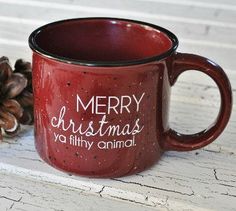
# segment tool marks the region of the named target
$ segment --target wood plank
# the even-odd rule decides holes
[[[222,6],[226,6],[224,7],[222,8],[228,8],[227,6],[229,6],[236,5],[236,2],[232,0],[204,0],[199,1],[189,0],[181,0],[177,1],[173,0],[133,0],[133,2],[137,1],[150,2],[148,1],[154,2],[158,2],[156,3],[162,2],[160,3],[174,4],[186,6],[204,7],[209,8],[219,8],[219,10]],[[73,2],[76,3],[77,0],[56,0],[56,2],[65,3],[69,3]],[[48,1],[46,0],[41,0],[44,1]],[[33,1],[35,0],[31,0]]]
[[[50,9],[60,9],[80,12],[85,11],[96,12],[108,15],[123,15],[129,14],[130,16],[143,17],[155,17],[158,10],[158,15],[166,17],[166,7],[168,6],[169,16],[170,18],[174,18],[182,22],[197,22],[195,21],[206,23],[213,25],[221,25],[225,27],[236,27],[234,20],[236,17],[235,11],[211,8],[201,8],[189,6],[180,5],[166,5],[165,3],[147,2],[149,3],[138,1],[117,1],[113,2],[105,0],[95,1],[83,1],[70,2],[70,4],[64,3],[60,3],[52,1],[43,2],[36,0],[23,0],[19,1],[15,0],[0,0],[0,2],[7,4],[21,5],[25,5],[33,7],[38,7]]]
[[[197,1],[197,2],[202,3],[213,4],[218,4],[231,5],[235,5],[236,3],[235,1],[231,0],[204,0],[204,1],[202,0],[201,1]],[[193,0],[183,0],[183,1],[191,3],[196,3],[196,1]]]
[[[235,10],[235,1],[229,0],[209,0],[202,1],[186,0],[177,0],[179,1],[171,0],[138,0],[140,1],[149,2],[153,2],[160,3],[158,2],[169,4],[179,5],[184,6],[190,6],[204,8],[211,8],[220,9],[231,10]],[[69,1],[67,0],[59,0],[59,2],[65,1],[64,2]]]
[[[234,199],[236,195],[236,190],[235,181],[236,177],[234,165],[236,161],[235,154],[220,153],[203,150],[199,150],[192,152],[169,152],[165,154],[159,163],[148,170],[133,176],[125,177],[117,179],[89,179],[76,176],[69,176],[50,167],[40,160],[34,149],[32,139],[33,132],[27,129],[19,138],[18,142],[13,144],[2,144],[0,152],[1,161],[0,168],[0,173],[15,175],[36,181],[42,181],[56,185],[60,184],[67,187],[81,189],[86,193],[95,194],[100,195],[105,198],[116,198],[133,203],[144,204],[148,206],[157,208],[162,207],[171,210],[182,210],[184,206],[187,210],[234,210],[236,203]]]
[[[10,210],[33,211],[52,211],[59,210],[68,211],[75,210],[79,209],[84,211],[101,210],[109,211],[112,210],[117,211],[121,210],[142,211],[154,210],[156,209],[146,206],[141,205],[143,204],[125,202],[121,200],[111,199],[104,198],[97,195],[85,193],[84,190],[71,187],[66,187],[58,184],[56,185],[44,182],[27,179],[10,174],[2,174],[0,171],[0,210]]]
[[[12,64],[14,64],[15,61],[20,58],[27,59],[25,60],[31,61],[31,51],[26,45],[22,47],[23,46],[17,46],[17,47],[14,45],[10,45],[3,43],[5,44],[0,44],[0,55],[3,56],[7,56],[9,57]]]
[[[210,8],[225,9],[232,10],[232,7],[229,7],[236,5],[235,1],[229,0],[207,0],[203,1],[185,0],[177,0],[179,1],[171,0],[133,0],[133,2],[137,1],[150,2],[162,3],[178,5],[187,6],[202,7],[206,8]],[[56,2],[64,3],[68,3],[75,2],[76,4],[76,0],[57,0]],[[44,1],[48,1],[46,0],[41,0]]]
[[[181,7],[178,9],[175,8],[168,13],[172,15],[167,15],[164,8],[163,14],[156,10],[151,13],[142,9],[141,12],[136,11],[132,12],[133,6],[137,4],[127,5],[121,2],[117,1],[115,3],[119,5],[111,5],[107,9],[101,8],[106,5],[112,4],[108,2],[104,2],[106,3],[93,1],[89,3],[81,1],[78,5],[65,4],[58,3],[52,2],[45,2],[44,4],[38,1],[32,1],[28,0],[20,1],[13,0],[13,1],[17,6],[18,10],[16,11],[13,9],[16,5],[11,4],[12,0],[9,1],[7,0],[0,0],[2,9],[1,16],[9,16],[11,12],[15,12],[15,15],[23,13],[18,17],[27,17],[34,18],[38,20],[44,19],[48,20],[54,18],[54,16],[56,20],[67,18],[66,14],[70,14],[70,17],[85,16],[79,13],[86,14],[89,16],[110,16],[117,17],[136,18],[149,21],[169,21],[177,23],[186,23],[195,25],[203,25],[220,27],[224,28],[235,28],[236,24],[234,24],[234,18],[231,14],[227,12],[221,15],[223,19],[227,19],[227,21],[215,21],[215,17],[210,18],[201,19],[195,18],[185,18],[186,13],[191,14],[188,10],[185,14]],[[209,15],[211,17],[211,13],[207,9],[205,17]],[[46,11],[43,16],[39,15],[41,10]],[[179,11],[179,16],[174,16],[175,11]],[[37,13],[32,12],[36,6],[37,8]],[[151,5],[147,4],[146,8],[151,8]],[[88,4],[96,4],[93,6],[86,6]],[[24,13],[25,8],[30,12]],[[126,10],[122,10],[122,6],[126,8]],[[155,6],[152,8],[159,8],[159,6]],[[58,18],[53,14],[58,14]],[[195,14],[199,13],[194,11],[193,13]],[[233,22],[229,22],[228,19],[232,21]],[[81,6],[83,3],[85,6]],[[201,8],[199,12],[202,12]],[[117,8],[116,10],[113,8]]]

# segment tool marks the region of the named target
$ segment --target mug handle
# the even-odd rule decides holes
[[[162,144],[164,150],[187,151],[197,149],[205,146],[209,144],[215,140],[222,132],[226,126],[229,120],[232,108],[232,92],[230,82],[222,68],[220,66],[208,59],[197,55],[182,53],[177,53],[174,57],[171,77],[170,78],[171,83],[173,86],[175,82],[180,74],[187,70],[196,70],[204,73],[211,77],[215,82],[219,88],[221,99],[220,111],[215,122],[206,129],[198,133],[189,135],[179,133],[172,129],[170,129],[165,133],[165,137]]]

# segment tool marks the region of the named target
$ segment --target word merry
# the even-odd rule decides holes
[[[125,111],[129,113],[131,112],[131,106],[134,104],[135,111],[138,112],[140,108],[140,104],[145,94],[144,92],[140,97],[135,96],[134,94],[131,96],[126,95],[118,97],[116,96],[92,96],[85,104],[82,100],[78,94],[77,97],[77,112],[80,112],[82,108],[85,111],[90,110],[92,114],[109,114],[113,111],[117,114],[121,114]]]

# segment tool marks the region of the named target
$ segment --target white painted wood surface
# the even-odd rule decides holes
[[[136,175],[117,179],[94,179],[71,176],[53,169],[40,160],[34,148],[32,127],[26,127],[19,136],[13,139],[6,139],[4,143],[0,145],[0,210],[25,210],[29,211],[44,210],[125,210],[236,210],[236,116],[234,104],[232,117],[225,131],[215,142],[201,150],[181,153],[175,152],[167,152],[158,164],[151,169]],[[179,51],[201,54],[219,63],[225,70],[229,77],[232,84],[234,99],[236,95],[236,1],[230,0],[207,0],[203,1],[187,0],[139,0],[119,1],[98,0],[94,1],[78,0],[0,0],[0,54],[10,57],[12,64],[16,58],[31,59],[31,53],[28,47],[27,38],[31,31],[42,24],[56,20],[67,18],[95,16],[110,16],[137,19],[154,23],[165,27],[177,34],[180,40],[180,46]],[[214,83],[201,73],[189,72],[182,75],[173,89],[170,113],[171,126],[181,132],[189,133],[197,132],[206,127],[213,121],[217,114],[219,107],[219,93]]]

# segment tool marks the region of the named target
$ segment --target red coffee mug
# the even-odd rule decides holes
[[[109,18],[84,18],[78,19],[65,20],[48,24],[37,29],[29,36],[29,44],[33,52],[33,82],[35,118],[35,138],[37,150],[42,159],[54,167],[74,174],[98,177],[117,177],[131,174],[142,171],[157,162],[163,152],[167,150],[185,151],[197,149],[205,146],[215,140],[223,130],[229,120],[232,106],[232,94],[229,81],[221,67],[206,58],[192,54],[176,53],[178,41],[175,35],[162,27],[143,22],[123,19]],[[180,134],[169,127],[168,118],[170,90],[181,73],[193,69],[205,73],[215,81],[220,91],[221,99],[220,112],[215,122],[208,128],[196,134],[190,135]]]

